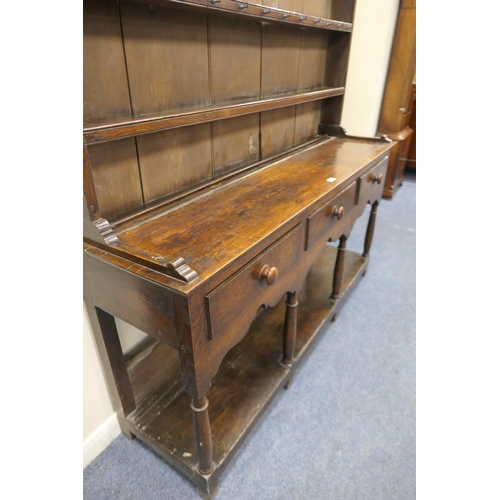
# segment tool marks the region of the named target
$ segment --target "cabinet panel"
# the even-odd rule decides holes
[[[239,117],[215,122],[212,124],[213,140],[214,176],[219,176],[242,167],[259,159],[259,113]]]
[[[136,143],[134,138],[89,146],[88,151],[91,167],[93,180],[101,217],[108,218],[141,206],[142,202],[141,188],[137,157]]]
[[[290,148],[294,145],[294,138],[295,120],[296,106],[288,107],[261,113],[261,137],[262,157],[265,158],[277,152]]]
[[[304,91],[313,90],[324,86],[326,57],[328,42],[328,34],[318,30],[303,29],[301,32],[300,53],[298,88],[299,91]]]
[[[118,7],[116,3],[99,0],[87,0],[83,6],[83,123],[94,123],[113,120],[119,118],[130,117],[130,104],[122,42]]]
[[[260,95],[261,65],[261,27],[260,23],[245,21],[239,19],[211,16],[210,21],[211,84],[212,94],[212,104],[218,104],[228,102],[240,102],[259,99]]]
[[[121,7],[124,38],[133,114],[135,116],[175,110],[209,105],[208,55],[207,42],[207,17],[201,14],[158,7],[149,10],[149,5],[124,2]]]
[[[295,144],[298,144],[317,135],[319,125],[321,116],[321,102],[314,101],[309,103],[302,104],[297,106],[295,128],[295,136],[294,140]]]
[[[300,40],[300,29],[292,26],[281,25],[263,24],[262,53],[262,98],[278,95],[290,94],[297,91],[298,81],[299,54]]]
[[[138,149],[145,202],[149,202],[161,197],[211,178],[212,174],[210,136],[210,124],[200,124],[192,127],[176,129],[138,137]]]

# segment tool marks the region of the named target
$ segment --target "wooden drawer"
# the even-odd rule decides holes
[[[320,241],[325,242],[329,239],[336,241],[346,230],[350,230],[352,223],[348,215],[354,206],[356,201],[356,190],[357,184],[354,182],[326,203],[319,209],[307,218],[307,229],[306,250],[310,248]]]
[[[300,259],[302,248],[303,226],[299,225],[293,229],[273,244],[234,275],[209,293],[206,297],[208,335],[211,340],[222,334],[236,338],[241,336],[247,331],[261,306],[271,306],[276,305],[291,285],[295,267]]]
[[[358,204],[364,204],[368,202],[372,203],[375,201],[380,201],[382,196],[387,168],[388,164],[389,156],[385,156],[384,158],[367,172],[360,177],[359,182],[359,191]]]

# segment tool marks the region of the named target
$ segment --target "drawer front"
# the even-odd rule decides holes
[[[324,243],[329,239],[336,241],[345,231],[349,231],[352,224],[349,215],[355,204],[356,200],[356,190],[357,184],[354,182],[307,218],[307,231],[306,250],[312,247],[320,241]]]
[[[371,203],[381,200],[383,191],[389,156],[385,156],[383,160],[378,163],[367,172],[360,177],[359,182],[360,182],[358,204],[365,205],[368,201]]]
[[[294,266],[298,265],[300,259],[303,243],[303,226],[299,225],[269,247],[232,277],[212,291],[206,297],[208,330],[209,340],[213,339],[220,335],[228,335],[235,339],[247,332],[261,305],[272,306],[278,303],[282,297],[289,289],[294,273]]]

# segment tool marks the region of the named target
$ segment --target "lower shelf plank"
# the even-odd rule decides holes
[[[209,477],[203,476],[197,471],[197,462],[193,436],[193,426],[190,399],[183,391],[173,390],[171,384],[164,388],[163,393],[157,391],[149,406],[142,406],[128,417],[131,432],[146,443],[198,485],[199,490],[211,488],[268,405],[292,376],[295,369],[314,342],[326,328],[366,269],[367,261],[357,253],[346,251],[343,285],[339,300],[334,304],[329,298],[332,287],[333,271],[337,249],[327,245],[321,257],[312,268],[298,297],[298,328],[294,364],[291,370],[281,365],[283,328],[285,313],[285,298],[275,307],[264,311],[256,318],[244,340],[227,354],[207,395],[213,440],[213,459],[216,467]]]

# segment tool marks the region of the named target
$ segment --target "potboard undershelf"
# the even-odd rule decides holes
[[[213,440],[213,458],[216,469],[208,476],[202,476],[197,470],[198,463],[193,438],[193,423],[189,397],[182,389],[179,373],[166,381],[164,386],[148,397],[126,418],[131,432],[150,446],[203,489],[209,489],[206,485],[219,477],[227,464],[257,421],[259,416],[293,375],[294,371],[313,343],[327,327],[365,270],[368,261],[355,252],[346,251],[345,271],[340,298],[334,305],[330,299],[333,272],[337,251],[336,247],[327,245],[321,257],[312,268],[299,295],[297,335],[294,366],[290,369],[279,363],[282,357],[282,336],[285,313],[285,300],[281,301],[276,307],[264,310],[257,316],[244,340],[233,348],[226,356],[207,395]]]

